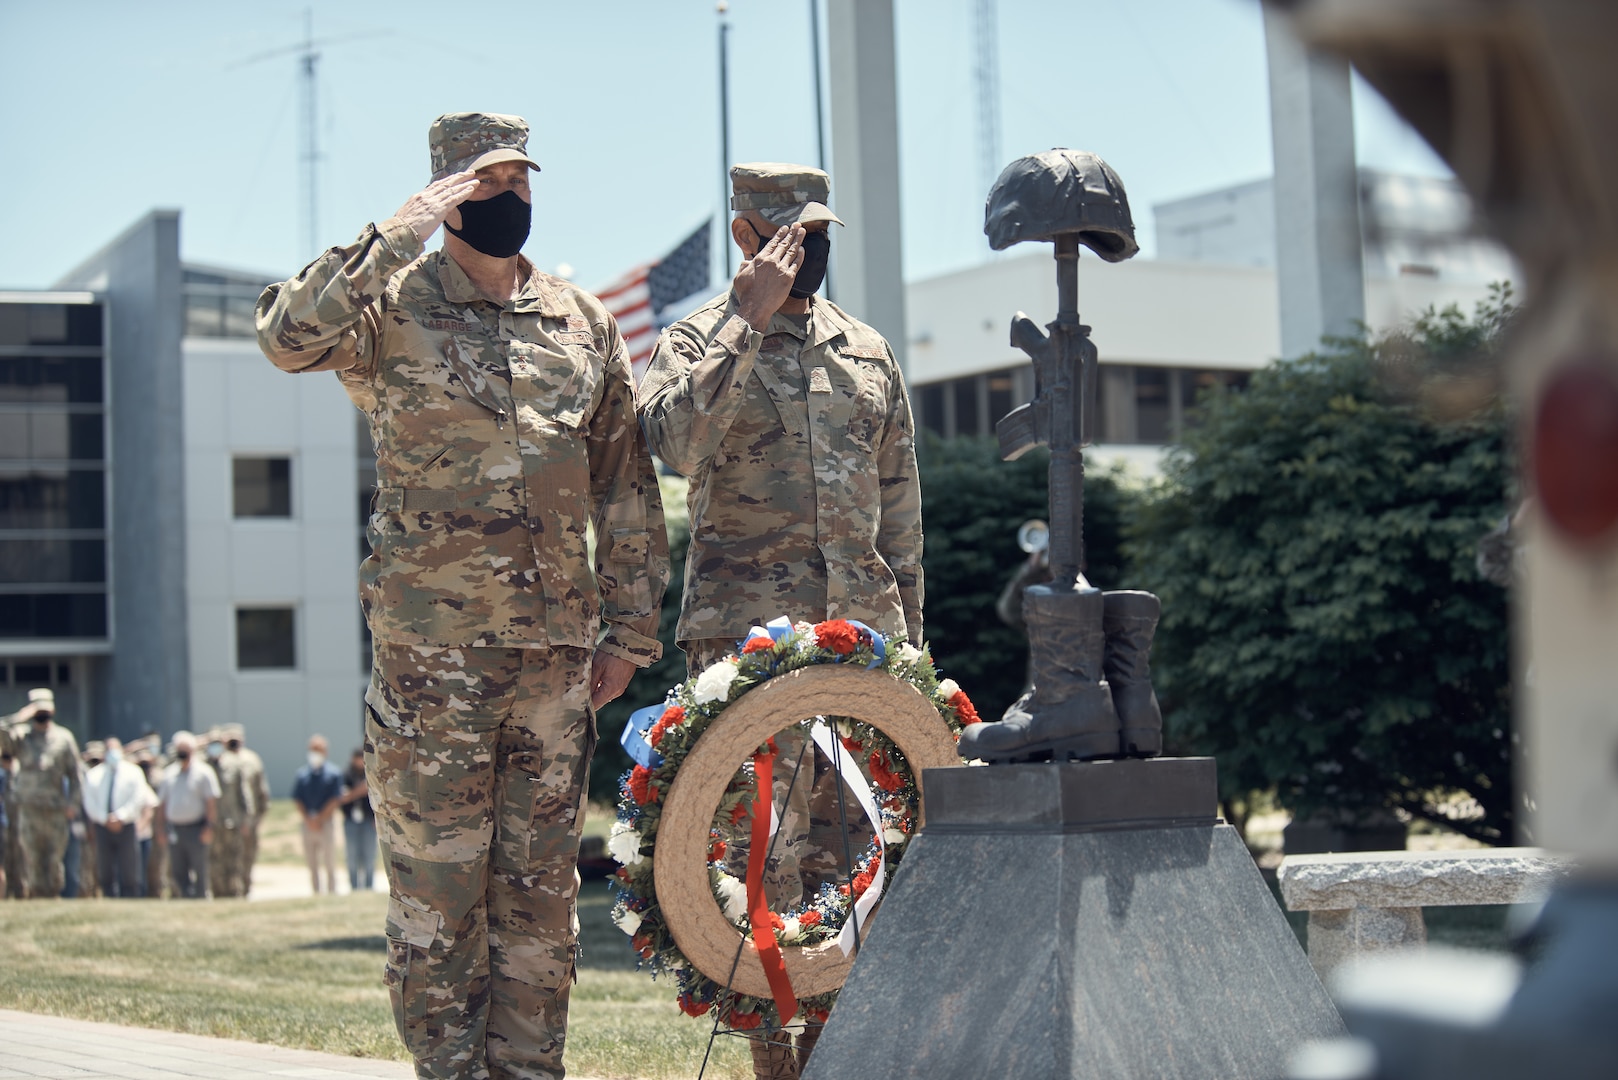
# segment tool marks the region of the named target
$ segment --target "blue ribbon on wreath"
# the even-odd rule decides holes
[[[620,737],[620,743],[633,761],[649,769],[655,769],[661,765],[663,756],[653,749],[648,740],[648,733],[667,707],[663,702],[636,710],[630,716]]]

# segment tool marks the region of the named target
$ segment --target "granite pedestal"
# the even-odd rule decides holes
[[[1307,1040],[1341,1034],[1341,1020],[1235,830],[1218,822],[1213,759],[1136,760],[926,770],[927,821],[905,855],[806,1071],[805,1080],[868,1078],[1098,1077],[1251,1080],[1284,1076],[1289,1055]]]

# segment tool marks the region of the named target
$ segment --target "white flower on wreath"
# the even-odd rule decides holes
[[[705,669],[697,678],[693,690],[694,701],[699,705],[714,701],[727,702],[731,687],[739,673],[737,664],[728,660],[723,660]]]
[[[607,845],[608,853],[623,866],[632,866],[641,863],[645,858],[640,850],[643,839],[640,833],[634,830],[624,822],[620,821],[614,823]]]
[[[884,831],[883,838],[885,844],[891,846],[902,845],[908,839],[907,834],[900,830],[893,828],[889,828]]]
[[[907,641],[903,641],[894,647],[895,658],[898,662],[909,665],[913,665],[920,661],[922,655],[922,651]]]
[[[785,918],[783,928],[780,934],[781,941],[788,943],[797,941],[801,934],[801,925],[799,919],[795,917]]]
[[[961,690],[958,684],[955,680],[946,678],[939,683],[937,692],[939,697],[946,702],[953,698]]]
[[[615,910],[612,917],[617,926],[627,935],[632,937],[637,933],[642,921],[642,916],[637,912],[625,908],[620,911]]]
[[[721,871],[717,875],[715,887],[726,918],[733,923],[739,923],[746,917],[746,888],[744,883],[736,878]]]

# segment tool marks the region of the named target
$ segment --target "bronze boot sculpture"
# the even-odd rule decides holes
[[[1106,640],[1104,669],[1120,728],[1120,752],[1122,756],[1142,758],[1158,756],[1162,751],[1162,716],[1150,678],[1150,648],[1161,610],[1159,598],[1150,592],[1119,590],[1104,593],[1103,626]]]
[[[1103,676],[1106,639],[1103,631],[1104,597],[1101,591],[1088,586],[1060,589],[1047,584],[1028,587],[1024,595],[1024,608],[1035,680],[1033,688],[1007,710],[1000,722],[968,726],[959,743],[961,755],[996,763],[1112,757],[1120,754],[1119,719]]]

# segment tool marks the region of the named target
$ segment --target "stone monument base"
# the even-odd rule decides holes
[[[1239,836],[1219,819],[1213,759],[1155,759],[926,770],[926,822],[903,861],[804,1074],[805,1080],[888,1078],[1161,1078],[1219,1080],[1283,1077],[1289,1055],[1307,1040],[1341,1034],[1341,1021]]]

